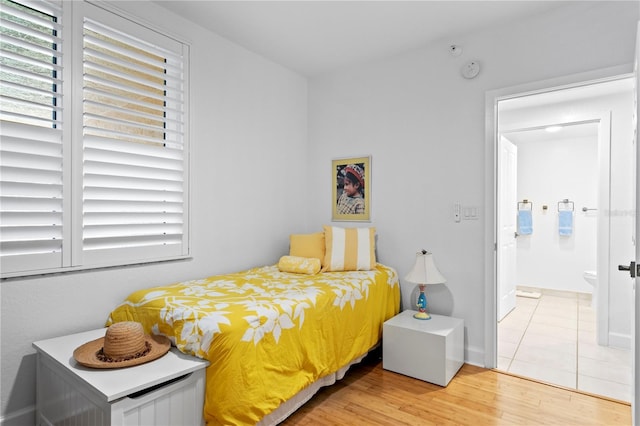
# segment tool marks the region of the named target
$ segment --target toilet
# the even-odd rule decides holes
[[[583,277],[587,283],[588,283],[593,287],[592,292],[592,301],[591,305],[595,310],[596,306],[595,300],[597,292],[597,285],[598,281],[597,276],[597,272],[592,270],[588,270],[583,272]]]
[[[584,278],[589,284],[595,288],[597,284],[597,273],[596,271],[586,270],[588,271],[584,271],[583,276]]]

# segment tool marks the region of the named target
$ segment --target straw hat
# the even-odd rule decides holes
[[[73,356],[78,363],[86,367],[108,369],[127,367],[138,365],[157,359],[167,353],[171,345],[168,337],[156,335],[146,335],[141,324],[136,322],[127,321],[113,324],[107,329],[104,337],[88,342],[75,349]]]

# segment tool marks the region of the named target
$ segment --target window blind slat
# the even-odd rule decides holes
[[[111,112],[122,114],[127,114],[127,116],[131,117],[131,121],[142,123],[146,120],[150,122],[161,121],[162,123],[157,128],[162,130],[181,135],[182,131],[176,131],[172,129],[166,128],[167,123],[171,123],[177,127],[182,128],[182,123],[175,120],[169,120],[164,117],[165,108],[158,110],[162,115],[147,113],[143,111],[133,111],[130,109],[131,105],[128,105],[129,108],[114,105],[112,101],[117,99],[117,97],[103,94],[100,94],[103,102],[87,100],[84,101],[85,105],[98,107],[102,106],[109,105]],[[96,91],[89,91],[93,94],[98,94]]]
[[[21,0],[20,3],[32,9],[40,11],[42,13],[55,16],[59,16],[62,11],[62,0]]]
[[[49,183],[43,184],[36,183],[31,181],[27,182],[16,182],[3,180],[0,184],[0,190],[3,197],[27,197],[23,194],[29,194],[29,197],[35,197],[62,198],[62,185],[50,184]]]
[[[21,84],[15,82],[3,81],[3,85],[7,88],[12,88],[16,91],[21,91],[25,93],[29,93],[35,96],[44,96],[54,100],[54,96],[51,95],[51,90],[42,89],[37,87],[29,86]],[[62,99],[62,94],[58,94],[55,98]],[[54,107],[52,101],[49,104],[50,107]]]
[[[2,196],[0,199],[2,202],[2,213],[9,212],[19,212],[27,218],[31,213],[38,214],[44,212],[62,212],[62,198],[46,197],[11,196]]]
[[[144,101],[144,99],[121,96],[117,93],[110,91],[97,89],[97,88],[86,86],[83,91],[87,97],[87,102],[92,102],[88,99],[102,98],[111,105],[116,105],[130,108],[130,112],[142,117],[154,118],[158,117],[158,114],[162,113],[166,122],[171,123],[176,126],[183,126],[182,111],[164,106],[159,105]],[[170,117],[175,115],[177,118]]]
[[[183,171],[183,162],[179,159],[172,158],[135,154],[137,153],[123,153],[123,152],[99,148],[85,147],[85,160],[90,161],[94,160],[103,163],[110,163],[116,165],[121,165],[145,167],[145,175],[152,172],[152,169],[164,170]]]
[[[142,88],[142,92],[149,96],[154,96],[156,99],[163,100],[165,96],[164,90],[167,88],[163,82],[158,83],[142,73],[134,71],[132,72],[122,71],[93,62],[89,62],[90,57],[85,55],[84,70],[85,73],[95,75],[105,75],[109,81],[120,81],[119,87],[124,89],[135,85]]]
[[[99,62],[103,64],[108,64],[109,68],[125,69],[128,76],[131,73],[143,75],[143,81],[156,81],[161,83],[166,79],[168,71],[168,65],[164,62],[157,62],[137,59],[135,52],[127,51],[120,49],[115,45],[104,43],[85,35],[85,40],[87,43],[85,46],[85,57],[90,58],[90,62]],[[100,46],[103,49],[99,50]]]
[[[55,258],[59,258],[62,250],[62,239],[34,239],[36,240],[20,241],[4,241],[0,242],[0,249],[3,253],[2,261],[4,266],[5,256],[8,257],[19,255],[36,255],[48,253],[57,254],[52,261],[50,267],[59,266],[55,260]],[[44,269],[42,268],[34,268],[37,269]]]
[[[162,147],[166,145],[163,139],[144,137],[140,135],[125,131],[120,131],[110,130],[94,126],[90,126],[85,123],[84,132],[85,135],[93,137],[100,137],[106,139],[113,138],[114,141],[124,141],[143,145],[147,145],[155,147]]]
[[[22,212],[13,212],[9,211],[0,213],[0,222],[2,226],[9,227],[23,226],[26,224],[30,224],[38,226],[47,226],[52,225],[62,226],[62,218],[60,213],[47,211],[39,212],[33,212],[30,220],[27,220]]]
[[[3,153],[0,159],[0,166],[21,169],[42,170],[46,172],[54,171],[60,173],[60,156],[51,156],[32,154],[20,152],[7,151],[3,149]]]
[[[38,30],[31,26],[22,25],[13,21],[4,18],[0,18],[0,25],[6,29],[25,34],[33,38],[35,38],[44,42],[54,44],[61,44],[62,39],[53,34],[54,29],[52,25],[48,33],[46,33]],[[30,22],[37,25],[36,19]]]
[[[142,36],[142,34],[128,34],[95,19],[85,18],[83,24],[85,29],[98,33],[119,41],[124,44],[136,47],[141,51],[146,51],[157,56],[169,58],[179,56],[178,54],[181,50],[181,44],[172,39],[158,33],[148,32]],[[150,39],[162,39],[161,43],[144,40],[148,37]],[[169,48],[173,45],[173,49]]]
[[[178,234],[174,235],[135,235],[119,237],[108,237],[88,238],[84,240],[84,247],[86,251],[103,250],[117,250],[123,254],[127,248],[144,248],[145,251],[153,246],[160,247],[168,245],[177,246],[174,255],[179,254],[179,248],[182,244],[181,235]],[[162,250],[162,254],[166,254],[166,250]],[[140,253],[137,249],[134,253]]]
[[[111,224],[115,225],[126,224],[142,224],[161,223],[184,224],[182,213],[172,213],[168,212],[161,214],[157,214],[146,212],[119,212],[115,213],[93,212],[86,212],[84,215],[84,222],[86,226],[101,224]]]
[[[171,147],[167,146],[163,147],[151,145],[139,144],[133,144],[127,141],[123,141],[91,135],[85,135],[84,140],[84,144],[85,148],[98,149],[114,152],[119,152],[138,155],[153,158],[164,158],[182,161],[183,157],[183,146]]]
[[[118,188],[116,191],[111,188],[97,187],[88,187],[87,192],[91,194],[91,199],[100,200],[116,200],[139,201],[182,202],[183,200],[182,194],[178,191],[169,191],[130,189]]]
[[[120,224],[101,226],[85,226],[84,230],[86,239],[101,238],[125,238],[134,236],[138,237],[151,236],[161,236],[160,239],[167,235],[171,236],[180,235],[182,231],[182,225],[179,223],[175,224],[153,223],[148,224]]]
[[[89,174],[85,174],[84,177],[85,184],[87,189],[94,187],[113,188],[117,190],[118,188],[129,189],[154,190],[161,190],[165,189],[173,191],[182,191],[182,182],[179,181],[173,182],[160,179],[154,179],[149,177],[145,178],[137,178],[105,175]]]
[[[117,118],[111,116],[115,115],[119,112],[110,106],[99,104],[92,102],[85,102],[85,108],[93,110],[98,110],[102,109],[103,113],[110,115],[108,116],[100,115],[92,113],[86,112],[84,116],[86,120],[91,120],[92,123],[99,122],[104,123],[108,123],[116,128],[119,127],[133,126],[139,130],[148,130],[145,134],[154,133],[158,134],[158,139],[163,141],[166,130],[164,127],[164,121],[158,122],[158,117],[152,119],[146,119],[147,123],[142,123],[132,119],[133,117],[127,117],[119,113]],[[151,125],[155,122],[158,125]],[[95,125],[87,127],[96,127]]]
[[[119,164],[107,162],[96,161],[88,159],[84,161],[85,174],[100,174],[104,176],[131,178],[146,178],[150,177],[154,180],[158,181],[177,182],[182,181],[183,174],[182,171],[156,167],[148,167],[125,164]]]
[[[11,59],[26,65],[30,65],[34,67],[39,67],[45,70],[51,71],[54,70],[60,72],[62,69],[62,67],[49,61],[50,62],[46,62],[42,60],[38,60],[30,56],[28,56],[5,49],[2,49],[2,55],[4,59]]]
[[[32,101],[25,100],[8,96],[0,97],[5,103],[9,102],[17,105],[21,105],[49,113],[62,111],[62,108],[44,104],[40,102]]]
[[[143,101],[146,99],[152,100],[156,103],[147,102],[147,105],[151,106],[155,106],[164,111],[171,111],[177,114],[182,114],[182,96],[177,95],[172,97],[172,93],[168,93],[159,97],[153,94],[131,87],[125,87],[107,79],[95,75],[85,74],[84,79],[85,83],[84,87],[87,88],[91,87],[86,83],[92,83],[104,85],[110,90],[114,91],[119,94],[126,93],[127,98],[133,98],[139,101]],[[168,108],[161,102],[156,102],[165,99],[177,105],[173,108]],[[139,95],[141,98],[135,98]]]
[[[45,119],[47,118],[34,117],[33,115],[16,113],[4,111],[0,111],[0,121],[4,122],[8,122],[13,121],[33,126],[44,127],[50,127],[59,125],[62,122],[58,120]]]
[[[114,141],[123,141],[160,148],[166,146],[167,141],[164,140],[157,137],[146,137],[133,131],[130,129],[123,128],[117,131],[112,129],[107,129],[96,126],[100,124],[99,122],[90,122],[94,125],[89,125],[89,123],[85,123],[84,132],[85,135],[93,137],[100,137],[106,139],[113,138]]]
[[[62,233],[61,226],[57,226],[49,224],[40,226],[33,224],[27,226],[23,225],[15,226],[6,226],[3,224],[1,228],[3,235],[3,241],[10,242],[26,242],[35,241],[58,240],[62,239]],[[52,229],[57,232],[52,233]]]
[[[182,212],[182,202],[154,202],[123,200],[110,200],[86,199],[83,203],[85,212],[105,213],[110,212],[114,213],[127,212],[151,213],[156,212],[159,214],[170,213],[178,213]]]
[[[29,82],[25,79],[30,79],[34,81],[53,85],[62,83],[61,78],[56,78],[53,74],[50,76],[46,76],[33,72],[23,69],[17,68],[14,66],[4,65],[2,68],[6,73],[10,73],[17,77],[23,77],[22,82]],[[27,85],[30,87],[33,87],[33,83]]]
[[[137,49],[128,48],[124,48],[119,44],[110,42],[107,38],[108,32],[101,33],[106,37],[100,38],[93,36],[90,31],[96,34],[100,31],[88,29],[85,33],[84,37],[87,44],[92,52],[107,50],[112,52],[112,56],[115,54],[131,59],[127,66],[133,65],[132,62],[142,65],[143,69],[158,69],[163,70],[162,73],[172,73],[177,76],[181,74],[183,66],[181,55],[171,53],[167,51],[163,52],[165,54],[160,54],[137,45]],[[113,37],[108,38],[113,39]]]
[[[37,25],[52,29],[59,30],[61,29],[61,25],[52,21],[22,10],[15,7],[11,7],[11,3],[6,5],[4,12],[19,18],[25,21],[29,21]],[[53,2],[39,1],[41,2],[21,2],[32,9],[39,10],[43,13],[48,15],[59,14],[60,9],[60,5]],[[43,10],[42,5],[49,6]],[[55,14],[54,10],[59,12]]]
[[[3,41],[6,47],[2,50],[7,50],[12,48],[13,51],[21,51],[23,54],[29,51],[30,57],[47,56],[55,56],[57,59],[56,63],[60,63],[63,61],[59,60],[63,57],[63,52],[59,50],[52,51],[54,47],[50,46],[43,46],[15,36],[9,33],[3,35]]]

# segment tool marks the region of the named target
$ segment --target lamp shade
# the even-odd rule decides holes
[[[442,275],[436,266],[431,253],[424,250],[416,253],[415,265],[405,278],[408,282],[419,284],[441,284],[446,283],[446,279]]]

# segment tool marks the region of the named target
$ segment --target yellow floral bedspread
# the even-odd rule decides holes
[[[370,350],[381,338],[383,322],[399,312],[400,294],[397,272],[392,268],[379,264],[373,271],[329,272],[310,275],[280,272],[276,265],[251,269],[247,271],[174,284],[134,292],[110,314],[107,324],[123,321],[136,321],[142,323],[146,331],[168,336],[174,345],[183,352],[209,360],[204,413],[208,425],[254,424],[305,387],[319,378],[334,372]]]

